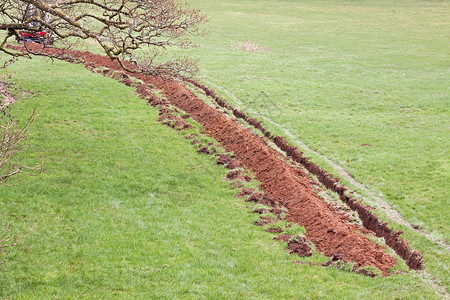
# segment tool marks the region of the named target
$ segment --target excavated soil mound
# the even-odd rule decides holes
[[[355,262],[358,267],[372,266],[378,269],[384,274],[388,274],[388,270],[396,264],[396,259],[385,253],[383,248],[371,241],[359,232],[368,232],[364,228],[347,222],[347,218],[326,202],[316,195],[305,173],[279,157],[279,153],[270,147],[265,139],[253,133],[225,114],[211,107],[195,95],[185,86],[175,81],[138,74],[128,73],[128,75],[155,86],[164,92],[168,102],[189,114],[192,118],[203,126],[204,132],[215,139],[229,152],[233,153],[238,161],[248,169],[252,170],[257,180],[262,182],[261,189],[270,197],[254,199],[249,201],[259,201],[264,200],[266,205],[274,207],[276,202],[288,210],[287,219],[302,226],[306,229],[306,238],[314,244],[317,250],[329,257],[338,257],[345,261]],[[60,54],[63,59],[74,62],[80,59],[89,67],[106,67],[105,72],[110,75],[114,70],[123,71],[118,63],[106,57],[85,52],[70,51]],[[267,138],[274,138],[275,143],[295,161],[302,161],[307,164],[295,148],[288,145],[283,138],[274,137],[267,131],[262,131]],[[306,169],[314,174],[319,174],[319,179],[329,188],[340,189],[342,200],[344,188],[338,187],[335,180],[313,164],[309,164]],[[216,97],[216,101],[220,106],[229,108],[237,118],[243,118],[257,128],[265,130],[257,120],[248,118],[245,114],[234,109],[221,99]],[[309,246],[303,241],[296,241],[291,249],[307,255]],[[418,263],[417,269],[421,266],[421,254],[417,253],[418,258],[412,256],[406,242],[400,239],[406,244],[406,256]],[[371,214],[369,221],[362,218],[364,222],[378,224],[374,231],[385,229],[379,227],[384,224]],[[270,218],[264,218],[256,225],[265,225],[274,221]],[[209,96],[215,97],[214,91],[204,86],[201,86]],[[236,171],[231,171],[227,177],[239,177]],[[369,213],[367,208],[360,208],[357,213]],[[46,49],[45,51],[59,53],[57,49]],[[399,241],[398,236],[392,236],[395,242]],[[348,203],[354,206],[358,203]]]
[[[163,81],[147,78],[152,83],[164,90],[169,102],[190,114],[194,120],[202,124],[205,131],[222,145],[227,151],[231,152],[248,168],[254,171],[257,180],[262,182],[261,189],[271,194],[280,204],[288,208],[288,220],[299,224],[306,228],[306,237],[315,244],[317,250],[330,257],[338,254],[342,255],[344,260],[356,262],[359,266],[372,266],[378,268],[385,274],[397,262],[394,258],[383,252],[383,248],[373,243],[366,237],[360,234],[361,228],[347,223],[341,217],[334,209],[315,194],[306,176],[280,158],[276,151],[267,146],[266,142],[222,113],[207,105],[185,87],[170,81]],[[268,224],[269,220],[265,219],[256,225]],[[233,172],[228,177],[236,176],[237,174]]]

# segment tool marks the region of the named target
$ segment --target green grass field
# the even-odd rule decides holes
[[[252,224],[257,216],[249,212],[243,200],[234,198],[235,192],[224,179],[226,171],[207,156],[200,155],[181,134],[156,122],[158,112],[134,95],[133,89],[100,75],[87,72],[83,67],[61,62],[50,63],[36,58],[31,65],[27,60],[10,68],[22,88],[34,91],[34,95],[19,100],[14,110],[17,116],[25,115],[32,107],[40,107],[40,115],[34,126],[34,145],[20,160],[31,165],[45,150],[46,158],[45,172],[38,177],[22,177],[19,187],[1,187],[1,207],[5,219],[13,223],[16,234],[23,235],[23,245],[14,249],[0,273],[0,296],[8,298],[107,298],[112,297],[171,298],[241,298],[356,297],[372,298],[401,296],[433,297],[434,293],[422,280],[420,272],[375,279],[337,269],[294,265],[282,244],[272,240],[273,235]],[[309,262],[328,261],[317,253]]]
[[[210,33],[208,40],[200,42],[202,47],[199,57],[203,78],[235,104],[250,110],[281,125],[266,124],[282,133],[286,128],[311,149],[323,154],[350,172],[354,177],[379,193],[409,220],[444,240],[449,241],[450,210],[442,210],[449,202],[449,139],[450,51],[448,46],[450,42],[450,7],[446,1],[345,1],[227,1],[222,3],[194,0],[193,4],[207,12],[211,20],[209,25]],[[268,52],[245,52],[231,46],[246,41],[268,48]],[[373,147],[361,147],[368,143]]]
[[[133,89],[74,65],[36,59],[22,61],[10,67],[14,81],[35,94],[20,98],[14,110],[20,121],[34,106],[40,109],[39,118],[34,125],[32,148],[20,158],[24,163],[33,164],[45,151],[46,161],[44,173],[37,177],[22,177],[18,187],[0,186],[0,207],[2,219],[13,222],[16,233],[25,237],[23,245],[14,249],[0,273],[0,298],[208,298],[260,299],[329,298],[440,298],[448,288],[448,251],[418,234],[399,225],[413,248],[424,252],[426,272],[411,272],[386,278],[370,278],[337,269],[295,265],[282,245],[272,240],[272,235],[252,224],[255,218],[223,178],[227,172],[207,156],[199,155],[182,135],[156,122],[157,111],[135,96]],[[193,0],[192,4],[208,13],[210,18],[208,39],[199,41],[203,48],[190,53],[200,59],[201,78],[236,106],[264,120],[264,124],[277,134],[292,133],[291,143],[302,142],[344,168],[355,178],[388,202],[406,219],[448,245],[449,221],[448,202],[449,94],[449,2],[387,1],[224,1]],[[245,52],[234,47],[245,40],[269,48],[267,52]],[[338,173],[311,150],[303,149],[330,172]],[[316,253],[309,261],[315,262],[328,260]]]
[[[202,78],[233,104],[259,118],[275,133],[286,136],[317,162],[338,177],[343,177],[333,165],[341,167],[371,192],[352,186],[365,197],[366,202],[380,208],[373,196],[384,199],[413,226],[425,231],[434,240],[449,247],[450,217],[448,206],[450,196],[448,184],[450,178],[449,157],[450,56],[449,3],[444,1],[229,1],[225,3],[197,0],[193,4],[205,10],[211,19],[209,39],[200,42],[202,48],[199,54]],[[394,222],[393,226],[406,231],[405,237],[412,242],[412,246],[425,252],[428,260],[436,263],[446,283],[448,276],[448,252]],[[269,51],[246,52],[236,48],[236,44],[247,41]],[[384,216],[383,210],[378,210],[379,215]]]

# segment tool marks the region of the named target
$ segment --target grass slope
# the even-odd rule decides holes
[[[412,224],[449,245],[450,212],[448,208],[450,171],[449,163],[450,135],[449,131],[450,59],[449,45],[450,41],[450,6],[448,1],[244,1],[233,0],[222,2],[203,0],[192,0],[192,4],[208,13],[210,19],[208,40],[199,42],[202,46],[199,55],[203,79],[235,105],[244,110],[250,111],[275,133],[286,136],[286,129],[311,149],[317,151],[345,169],[355,178],[386,200]],[[415,249],[425,252],[427,268],[438,275],[448,287],[449,252],[403,227],[393,225],[407,232],[405,236]],[[270,51],[249,53],[236,48],[237,44],[246,40]],[[305,150],[320,165],[340,177],[334,169],[311,151]]]
[[[211,19],[209,39],[200,42],[203,46],[199,55],[204,78],[215,84],[220,92],[222,87],[235,95],[239,99],[227,98],[237,104],[255,111],[288,129],[311,148],[327,156],[347,169],[354,177],[382,194],[397,209],[413,223],[448,241],[450,230],[450,212],[444,209],[450,196],[447,183],[449,179],[449,106],[450,84],[449,80],[450,4],[445,1],[229,1],[219,3],[215,1],[193,0],[192,4],[206,11]],[[233,47],[235,43],[248,41],[267,48],[271,51],[247,53]],[[361,147],[365,142],[373,147]]]
[[[295,265],[281,244],[271,239],[272,235],[252,224],[256,217],[245,209],[245,202],[232,196],[236,193],[222,179],[227,172],[207,156],[199,155],[182,135],[158,123],[156,111],[135,95],[132,89],[110,79],[88,72],[81,66],[58,62],[52,63],[38,58],[14,64],[10,69],[23,88],[34,91],[34,95],[19,99],[14,111],[19,120],[34,107],[40,107],[40,115],[34,126],[33,147],[21,157],[22,162],[32,164],[45,150],[46,156],[45,172],[38,177],[22,177],[20,185],[15,187],[0,186],[0,210],[4,220],[13,222],[16,233],[24,236],[24,244],[13,251],[0,273],[0,298],[7,298],[142,298],[189,299],[200,298],[270,299],[327,297],[334,298],[436,298],[433,290],[422,281],[416,272],[384,278],[370,278],[336,269]],[[326,261],[319,254],[309,261]]]

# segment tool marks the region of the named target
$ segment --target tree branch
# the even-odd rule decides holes
[[[55,39],[55,43],[61,48],[63,41],[71,43],[77,40],[91,40],[96,42],[111,59],[116,60],[123,66],[125,58],[137,65],[134,71],[140,71],[153,73],[157,70],[166,72],[173,70],[178,73],[191,68],[186,68],[180,64],[181,60],[168,61],[165,68],[158,67],[151,70],[149,62],[138,58],[136,54],[139,50],[152,51],[156,48],[178,47],[183,48],[195,46],[192,42],[184,38],[191,36],[201,36],[205,34],[199,27],[207,21],[207,16],[192,8],[186,3],[173,0],[48,0],[2,0],[0,7],[0,29],[7,30],[7,35],[0,45],[0,50],[7,54],[16,56],[27,55],[5,49],[11,36],[20,39],[20,33],[25,31],[31,34],[38,31],[45,31]],[[27,49],[27,54],[37,55],[31,50]],[[39,55],[51,56],[40,51]]]

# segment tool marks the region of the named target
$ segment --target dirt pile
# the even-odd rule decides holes
[[[279,153],[268,146],[267,141],[243,127],[235,120],[231,119],[225,114],[209,106],[179,82],[137,74],[128,74],[165,92],[167,102],[189,114],[192,118],[203,126],[204,132],[215,139],[229,152],[233,153],[240,164],[253,171],[258,181],[262,182],[261,188],[269,197],[265,197],[266,205],[271,206],[277,202],[288,209],[287,219],[306,228],[306,236],[315,246],[318,251],[330,257],[338,257],[345,261],[355,262],[357,267],[373,266],[386,275],[397,260],[383,252],[383,248],[372,242],[360,233],[365,231],[362,227],[346,222],[346,218],[333,207],[316,195],[305,173],[279,157]],[[385,238],[387,244],[393,248],[408,264],[413,269],[420,269],[422,265],[421,252],[411,251],[406,241],[399,238],[400,232],[392,231],[371,212],[369,208],[344,193],[347,189],[338,183],[338,179],[334,178],[302,155],[298,149],[289,145],[283,138],[272,135],[260,122],[233,108],[206,86],[194,81],[189,81],[204,90],[206,95],[211,96],[219,106],[231,110],[235,117],[242,119],[262,132],[264,136],[273,141],[289,158],[305,167],[308,171],[317,176],[326,187],[338,193],[342,201],[358,213],[366,228]],[[116,71],[122,71],[119,64],[106,57],[85,52],[70,51],[61,54],[61,58],[71,62],[82,61],[89,69],[93,66],[109,68],[103,72],[111,76]],[[177,121],[171,118],[168,111],[164,116],[174,127]],[[274,220],[266,217],[260,225],[269,224]],[[161,100],[153,98],[150,104],[157,105]],[[306,248],[299,241],[293,248]],[[138,92],[145,93],[147,88],[137,87]],[[44,51],[53,51],[58,54],[58,49],[49,48]],[[128,77],[121,78],[131,84]]]
[[[299,224],[306,228],[306,237],[315,244],[317,250],[328,256],[343,255],[343,260],[356,262],[360,266],[373,266],[379,269],[385,274],[397,261],[387,254],[383,253],[383,249],[358,232],[362,231],[360,227],[348,224],[334,209],[315,194],[305,174],[294,168],[285,161],[279,158],[277,152],[269,147],[265,141],[222,113],[207,105],[186,88],[172,82],[164,82],[161,87],[165,92],[169,102],[190,114],[194,120],[202,124],[206,132],[220,143],[227,151],[231,152],[248,168],[254,171],[257,180],[262,182],[261,189],[271,194],[280,204],[288,208],[288,220]],[[244,116],[234,110],[233,114],[238,117]]]

